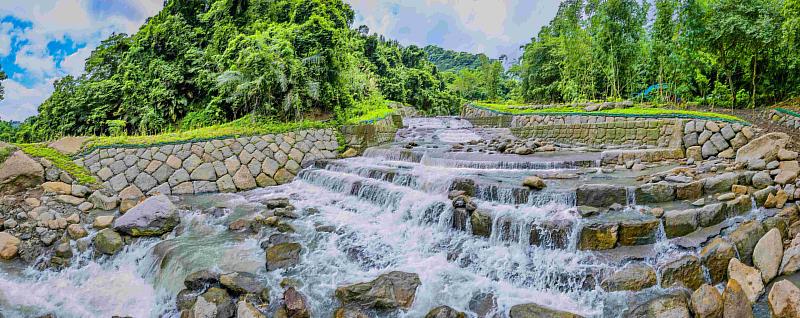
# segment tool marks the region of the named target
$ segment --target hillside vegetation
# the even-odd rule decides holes
[[[56,81],[54,94],[39,107],[40,114],[24,123],[18,135],[21,140],[42,140],[61,135],[100,135],[122,123],[122,129],[130,133],[142,134],[194,128],[224,123],[250,114],[282,121],[309,119],[319,114],[339,114],[362,103],[370,103],[376,96],[413,105],[428,113],[453,113],[460,104],[458,97],[448,92],[443,79],[422,49],[414,46],[405,47],[369,33],[367,28],[351,29],[354,13],[342,0],[169,0],[162,11],[150,19],[133,35],[118,34],[110,37],[94,50],[86,63],[85,74],[77,78],[69,76]]]

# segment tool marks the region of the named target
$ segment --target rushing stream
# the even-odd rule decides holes
[[[616,183],[631,183],[632,177],[620,172],[612,176],[596,172],[599,153],[561,153],[527,156],[447,151],[451,145],[510,134],[504,129],[473,129],[466,121],[450,118],[406,120],[410,127],[399,132],[396,144],[367,150],[362,157],[319,163],[301,172],[294,182],[286,185],[255,190],[243,193],[177,197],[181,212],[181,225],[168,237],[137,240],[113,257],[96,257],[91,248],[73,257],[73,265],[60,271],[41,272],[7,263],[0,268],[0,317],[27,317],[53,313],[60,317],[101,317],[122,316],[140,317],[179,316],[174,303],[185,276],[200,269],[215,269],[221,272],[242,271],[255,273],[272,289],[272,307],[279,303],[282,278],[290,277],[301,284],[300,291],[308,297],[314,317],[330,317],[339,304],[333,296],[336,286],[372,280],[378,275],[395,270],[419,274],[422,282],[411,310],[395,314],[399,317],[422,317],[432,308],[443,304],[469,313],[469,300],[482,293],[492,293],[497,299],[499,313],[505,314],[512,305],[532,302],[589,316],[602,316],[618,310],[626,294],[599,292],[592,274],[619,265],[574,248],[578,232],[572,233],[567,250],[530,246],[530,226],[538,220],[579,220],[575,210],[574,187],[587,180],[617,178]],[[267,199],[288,197],[301,217],[291,222],[296,232],[291,236],[304,247],[300,264],[290,269],[267,272],[261,242],[278,232],[266,228],[259,234],[234,233],[227,229],[231,222],[258,214]],[[491,210],[495,227],[488,239],[453,229],[453,208],[447,192],[454,179],[466,177],[476,181],[476,201],[479,209]],[[556,173],[580,173],[580,177],[549,182],[546,191],[520,197],[519,180],[533,172]],[[654,253],[673,253],[662,238]],[[418,144],[406,150],[407,141]]]

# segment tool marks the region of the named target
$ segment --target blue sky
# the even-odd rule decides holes
[[[52,93],[52,82],[66,75],[79,75],[83,70],[84,61],[95,46],[113,33],[134,33],[147,17],[154,15],[163,5],[163,0],[0,0],[0,64],[10,78],[3,82],[7,96],[0,104],[0,120],[21,120],[34,115],[39,104]],[[449,49],[472,52],[484,52],[493,58],[505,53],[514,59],[520,55],[519,46],[525,43],[546,23],[555,15],[560,0],[344,0],[351,3],[357,14],[355,26],[366,24],[371,30],[406,44],[436,44]]]

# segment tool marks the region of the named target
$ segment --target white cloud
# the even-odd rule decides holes
[[[0,118],[5,119],[22,120],[29,116],[35,115],[38,105],[52,93],[52,84],[55,79],[67,75],[78,75],[82,73],[85,60],[99,43],[113,33],[135,33],[147,17],[155,14],[163,7],[163,0],[0,0],[0,17],[11,16],[18,20],[30,22],[32,27],[22,30],[13,28],[11,23],[0,23],[0,57],[13,54],[13,63],[24,71],[14,74],[13,78],[3,82],[7,99],[0,101]],[[82,48],[66,56],[55,56],[48,49],[48,43],[68,41]],[[12,51],[12,34],[18,43],[23,43],[19,49]],[[91,9],[101,8],[100,12]]]
[[[2,82],[5,89],[5,99],[0,102],[0,119],[5,120],[12,120],[21,121],[31,116],[36,115],[38,106],[53,92],[53,88],[52,84],[54,79],[42,82],[32,87],[27,87],[15,80],[10,79]]]

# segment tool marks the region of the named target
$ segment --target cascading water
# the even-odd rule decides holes
[[[320,163],[301,172],[293,183],[241,193],[181,197],[180,204],[189,208],[181,213],[181,226],[164,239],[137,240],[114,257],[98,257],[90,250],[73,257],[73,265],[60,271],[39,272],[29,269],[20,272],[0,267],[0,314],[5,317],[24,317],[55,313],[60,317],[160,316],[178,317],[174,301],[185,276],[200,269],[213,269],[221,272],[242,271],[254,273],[273,291],[271,304],[279,303],[282,279],[291,278],[301,282],[299,290],[307,296],[314,317],[330,317],[338,304],[333,295],[338,286],[372,280],[378,275],[395,270],[419,274],[422,282],[411,309],[393,314],[398,317],[422,317],[432,308],[444,304],[469,313],[469,302],[476,294],[492,293],[497,299],[499,313],[507,313],[512,305],[531,302],[588,316],[602,315],[609,298],[625,296],[600,292],[596,278],[599,272],[615,266],[597,259],[593,253],[577,250],[578,226],[569,227],[565,245],[558,249],[551,234],[543,234],[544,245],[532,245],[532,228],[554,219],[580,224],[576,211],[575,183],[583,181],[549,180],[547,189],[536,192],[520,186],[518,181],[536,170],[593,169],[597,158],[571,156],[530,159],[508,156],[494,157],[447,152],[451,144],[473,141],[482,136],[466,121],[453,118],[407,119],[408,128],[398,134],[398,142],[393,146],[367,149],[363,157]],[[290,222],[295,231],[290,237],[304,246],[300,263],[294,267],[267,272],[260,243],[277,232],[266,228],[256,235],[230,232],[227,225],[241,218],[252,218],[265,208],[261,202],[274,198],[289,198],[300,217]],[[491,230],[487,238],[471,234],[476,225],[468,217],[463,231],[453,229],[455,210],[450,197],[451,185],[458,179],[474,180],[474,204],[490,216]],[[420,145],[411,149],[402,148],[411,140]],[[332,232],[317,230],[322,225],[334,228]],[[661,229],[658,240],[666,240]]]

